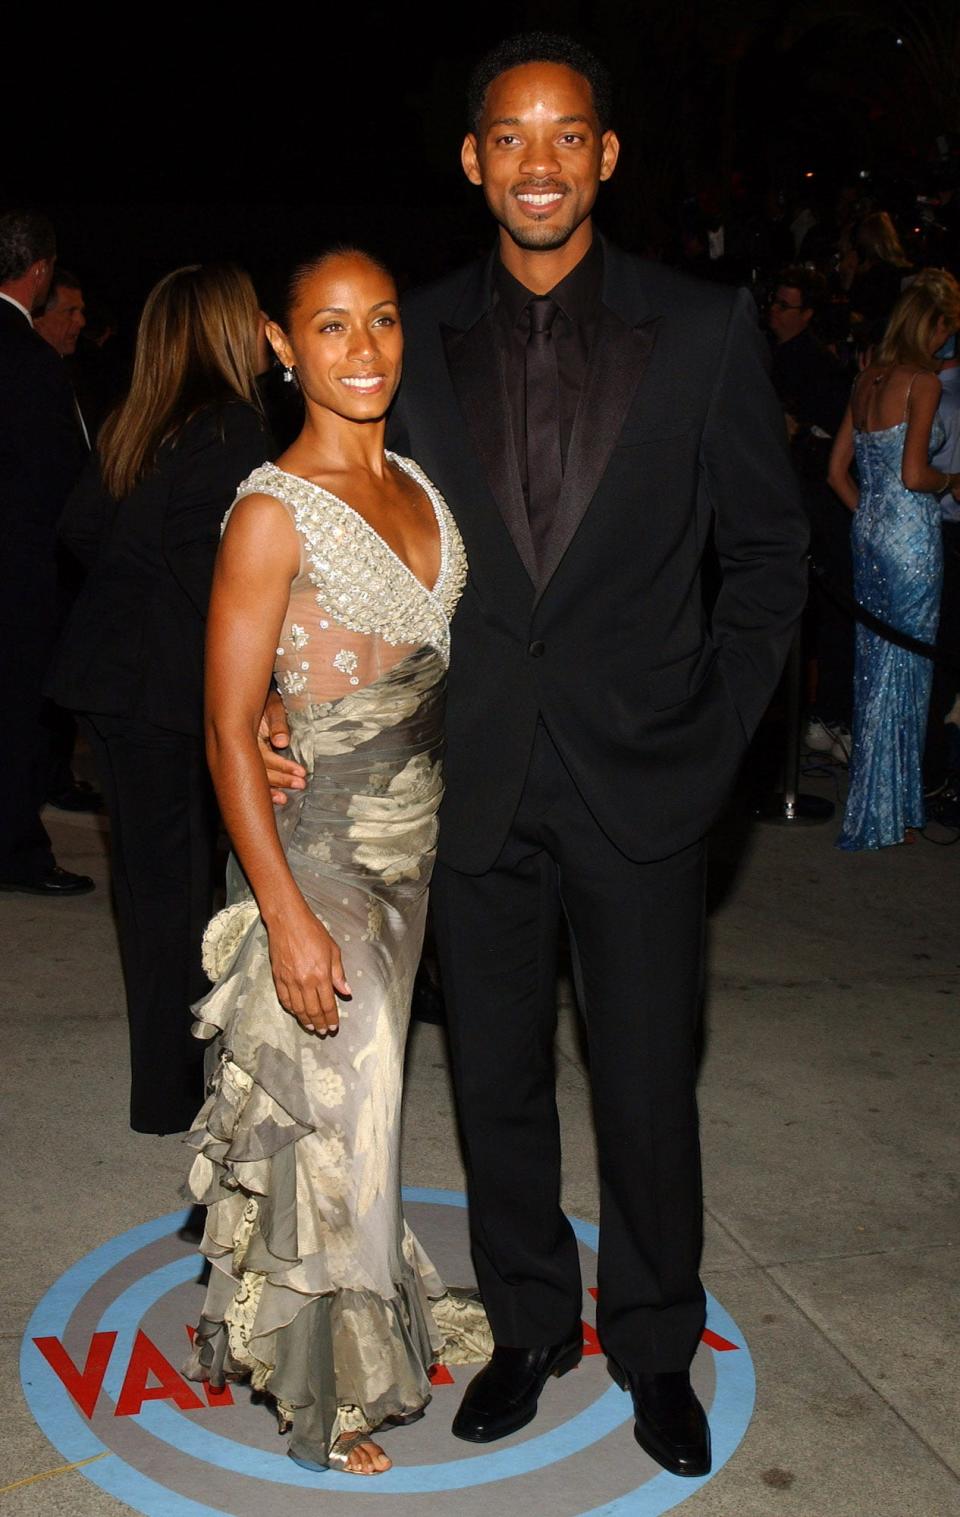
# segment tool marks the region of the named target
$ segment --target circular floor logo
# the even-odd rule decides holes
[[[680,1506],[706,1481],[671,1477],[645,1456],[632,1438],[631,1400],[610,1381],[595,1331],[595,1288],[584,1296],[584,1358],[578,1371],[548,1382],[534,1423],[498,1444],[477,1447],[454,1440],[449,1425],[474,1366],[433,1370],[434,1394],[426,1419],[383,1438],[394,1468],[366,1480],[338,1472],[310,1473],[286,1458],[270,1409],[244,1385],[215,1392],[185,1380],[179,1372],[202,1301],[196,1252],[176,1239],[181,1213],[137,1226],[80,1260],[49,1290],[32,1315],[22,1347],[21,1372],[27,1403],[49,1440],[87,1479],[147,1517],[316,1517],[318,1494],[326,1496],[344,1517],[371,1513],[370,1499],[389,1496],[384,1517],[504,1517],[549,1509],[559,1517],[657,1517]],[[753,1411],[754,1377],[749,1351],[736,1323],[708,1296],[708,1326],[693,1366],[693,1382],[711,1420],[715,1474],[741,1441]],[[443,1190],[406,1188],[405,1214],[445,1280],[458,1285],[471,1281],[464,1197]],[[585,1283],[596,1279],[597,1228],[573,1218]]]

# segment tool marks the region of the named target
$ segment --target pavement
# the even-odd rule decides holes
[[[705,1282],[745,1334],[757,1370],[757,1406],[746,1437],[716,1478],[681,1502],[683,1517],[957,1517],[960,1512],[960,1150],[956,1138],[960,955],[956,929],[960,849],[925,840],[874,854],[843,855],[833,847],[836,825],[792,828],[752,824],[741,809],[719,831],[712,854],[708,1006],[700,1093],[706,1194]],[[0,1329],[8,1410],[0,1422],[0,1512],[9,1517],[117,1517],[130,1508],[85,1480],[46,1440],[19,1394],[18,1356],[25,1325],[38,1299],[77,1258],[136,1224],[174,1210],[185,1165],[180,1141],[134,1134],[126,1128],[126,1044],[121,977],[109,900],[106,832],[97,818],[47,813],[60,864],[95,876],[97,891],[77,900],[49,902],[24,895],[0,895],[0,941],[7,970],[2,986],[5,1226],[0,1237]],[[403,1178],[413,1185],[463,1189],[442,1030],[414,1023],[408,1057]],[[564,1200],[571,1214],[597,1221],[597,1185],[581,1034],[568,983],[561,980],[557,1059],[565,1158]],[[824,796],[843,784],[837,771],[804,786]],[[941,844],[955,835],[933,828]]]

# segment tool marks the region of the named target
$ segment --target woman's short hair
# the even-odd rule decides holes
[[[255,383],[259,307],[252,281],[245,271],[233,265],[189,265],[165,276],[148,294],[138,328],[131,385],[127,397],[105,422],[98,440],[102,479],[115,499],[127,495],[152,466],[161,444],[175,438],[187,421],[206,405],[239,400],[259,406]]]
[[[944,316],[953,330],[960,328],[960,286],[952,275],[943,269],[927,268],[920,271],[894,307],[873,360],[880,365],[911,364],[932,371],[937,369],[937,361],[931,356],[931,343],[938,320]]]

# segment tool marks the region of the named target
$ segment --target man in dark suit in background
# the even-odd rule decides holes
[[[83,894],[93,889],[93,880],[58,867],[39,814],[48,778],[48,737],[42,722],[42,684],[57,628],[56,524],[86,455],[71,388],[58,355],[33,329],[31,312],[43,303],[51,282],[56,254],[54,232],[46,218],[29,212],[9,212],[0,217],[0,534],[0,700],[16,715],[9,739],[0,750],[0,888],[56,897]]]
[[[404,300],[405,371],[389,434],[390,446],[417,459],[446,495],[465,542],[471,574],[454,622],[447,713],[446,789],[432,899],[467,1171],[473,1256],[496,1347],[489,1365],[472,1381],[453,1425],[458,1437],[486,1443],[530,1422],[547,1377],[571,1369],[581,1357],[581,1284],[576,1240],[560,1206],[560,1154],[553,1055],[557,934],[566,917],[588,1034],[601,1185],[598,1328],[614,1377],[632,1391],[637,1441],[670,1471],[697,1476],[711,1467],[708,1427],[688,1374],[705,1320],[699,1271],[702,1213],[695,1082],[704,916],[705,835],[731,788],[741,757],[774,689],[805,596],[805,528],[750,295],[696,282],[626,254],[593,235],[591,207],[617,161],[606,73],[592,56],[566,39],[536,34],[504,43],[477,68],[462,164],[500,226],[493,255]],[[712,533],[723,581],[708,625],[701,592],[701,560]]]
[[[98,427],[92,419],[93,409],[77,385],[83,374],[77,368],[77,344],[86,323],[84,298],[79,277],[59,264],[55,268],[45,302],[34,314],[34,328],[62,360],[73,395],[76,419],[87,450],[91,449]],[[43,723],[49,734],[49,761],[46,794],[48,803],[59,809],[76,812],[97,812],[103,809],[102,798],[89,782],[77,779],[73,774],[72,763],[77,733],[76,721],[72,714],[55,707],[48,700],[43,715]],[[76,562],[60,548],[57,554],[58,588],[58,628],[62,627],[82,583],[83,575]]]
[[[826,586],[815,576],[805,622],[805,651],[817,660],[816,698],[805,725],[804,745],[846,763],[850,757],[854,674],[854,621],[836,596],[853,598],[853,568],[850,542],[851,514],[827,482],[830,452],[849,400],[851,380],[838,359],[822,344],[816,332],[816,317],[827,306],[827,283],[816,271],[795,267],[781,270],[766,315],[772,342],[771,380],[788,419],[792,438],[791,453],[811,531],[811,550],[814,563],[826,575]]]

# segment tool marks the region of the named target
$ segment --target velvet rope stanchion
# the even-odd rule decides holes
[[[801,635],[799,627],[793,639],[785,670],[784,687],[786,714],[783,771],[783,789],[756,807],[755,814],[760,820],[773,825],[806,826],[823,824],[832,819],[835,809],[833,803],[825,799],[799,792],[802,686],[802,666]]]

